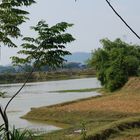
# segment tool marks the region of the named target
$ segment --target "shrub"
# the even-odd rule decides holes
[[[102,39],[101,42],[103,46],[103,47],[96,50],[92,53],[92,56],[90,60],[88,60],[88,64],[93,67],[96,68],[98,81],[99,80],[100,80],[102,85],[107,89],[111,91],[113,91],[123,86],[126,82],[130,76],[136,76],[139,74],[140,64],[140,46],[129,44],[126,43],[119,39],[114,40],[116,41],[111,41],[107,39]]]

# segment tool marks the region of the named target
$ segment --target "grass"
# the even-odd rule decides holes
[[[90,140],[94,139],[101,140],[107,139],[111,140],[113,139],[120,140],[118,139],[124,140],[134,138],[132,137],[140,138],[140,132],[137,132],[140,128],[140,80],[135,79],[130,79],[130,81],[120,90],[111,94],[102,91],[103,95],[95,98],[90,98],[67,103],[65,103],[48,107],[33,108],[29,113],[24,116],[24,118],[29,119],[48,121],[57,123],[67,124],[68,127],[65,127],[64,129],[47,134],[40,136],[41,140],[77,140],[82,139],[82,134],[74,132],[77,130],[82,130],[82,124],[84,121],[87,135],[86,140]],[[137,130],[135,133],[134,130]],[[129,134],[130,131],[130,136]]]
[[[133,129],[128,129],[125,131],[120,132],[119,136],[113,135],[111,135],[113,136],[108,139],[110,140],[139,140],[140,138],[140,128],[135,128]]]
[[[0,97],[5,98],[6,97],[6,93],[8,92],[0,92]]]
[[[66,140],[71,139],[79,139],[80,136],[81,138],[81,134],[79,134],[73,133],[77,130],[81,130],[82,128],[82,122],[85,122],[86,129],[88,133],[88,136],[92,136],[92,137],[94,136],[90,134],[94,134],[96,136],[97,131],[100,135],[102,131],[110,128],[114,129],[116,125],[116,122],[118,122],[118,120],[122,120],[126,118],[132,117],[133,119],[135,116],[139,116],[140,114],[131,114],[115,112],[91,111],[80,111],[82,112],[74,111],[70,112],[64,111],[55,111],[50,109],[45,112],[41,112],[39,113],[43,115],[41,116],[34,116],[34,113],[29,115],[34,119],[38,119],[39,117],[47,122],[51,120],[51,121],[56,123],[57,125],[57,122],[66,124],[70,127],[65,127],[65,129],[59,131],[44,135],[44,140],[58,140],[63,138],[64,136]],[[118,123],[119,124],[123,123],[122,122]],[[118,133],[118,132],[119,131],[115,132]],[[128,122],[130,121],[129,119]],[[107,125],[110,124],[112,125]],[[45,115],[46,114],[48,115]],[[43,139],[43,136],[42,137]]]
[[[49,92],[57,92],[61,93],[74,92],[91,92],[100,90],[102,88],[88,88],[86,89],[80,89],[68,90],[64,90],[52,91]]]
[[[140,117],[129,117],[131,118],[127,118],[116,121],[103,126],[103,127],[100,128],[90,132],[89,133],[86,139],[89,140],[94,139],[98,139],[98,138],[102,140],[111,138],[113,136],[111,135],[116,136],[113,138],[118,137],[119,134],[120,136],[120,133],[125,132],[134,128],[140,128]]]

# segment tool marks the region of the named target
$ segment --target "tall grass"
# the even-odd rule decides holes
[[[35,138],[32,132],[28,130],[16,129],[14,126],[13,129],[9,131],[10,139],[11,140],[35,140]],[[2,124],[0,127],[0,140],[7,140],[6,135],[5,129],[4,128]]]

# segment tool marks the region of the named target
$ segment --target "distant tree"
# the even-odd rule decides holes
[[[76,69],[79,68],[77,69],[81,68],[81,63],[75,62],[67,62],[66,64],[65,62],[63,68],[66,69]]]
[[[45,72],[50,70],[49,66],[47,65],[44,66],[40,68],[42,69],[38,69],[41,71],[45,71]]]
[[[97,71],[97,76],[101,83],[104,87],[111,91],[113,91],[123,86],[130,76],[137,76],[139,71],[140,65],[140,46],[128,44],[124,42],[119,39],[114,40],[116,41],[111,41],[107,39],[102,39],[101,42],[103,46],[103,48],[100,48],[96,50],[92,53],[92,58],[88,61],[89,65],[95,67]]]
[[[9,72],[14,73],[15,71],[15,69],[11,66],[0,66],[0,73],[11,73]]]
[[[15,73],[16,71],[14,67],[12,66],[0,66],[0,73]]]
[[[33,68],[31,64],[26,64],[22,66],[22,70],[25,72],[30,72],[32,69]]]

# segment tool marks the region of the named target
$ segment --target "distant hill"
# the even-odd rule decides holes
[[[74,52],[76,53],[72,53],[72,55],[69,55],[64,58],[69,62],[74,62],[85,63],[86,60],[90,58],[91,54],[92,53],[82,52]]]

